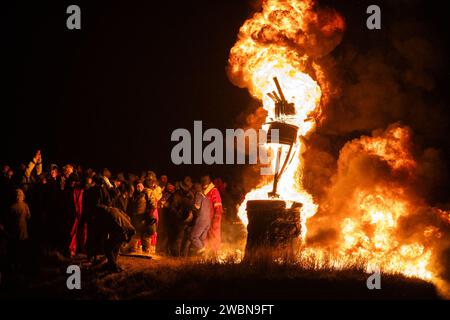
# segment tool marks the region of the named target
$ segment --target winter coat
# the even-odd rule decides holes
[[[136,192],[133,197],[132,200],[132,216],[140,215],[145,214],[150,212],[151,208],[151,203],[148,196],[146,192]]]
[[[28,221],[31,217],[29,208],[27,204],[23,201],[18,201],[10,207],[9,213],[7,217],[7,230],[9,235],[11,239],[16,240],[28,240]]]
[[[19,181],[18,179],[17,186],[20,187],[26,193],[27,193],[31,190],[32,185],[36,183],[37,179],[36,177],[40,175],[42,172],[42,162],[36,162],[33,160],[28,163],[28,164],[25,169],[25,171],[18,175]],[[33,172],[35,172],[35,175],[33,175]]]
[[[102,214],[103,227],[105,232],[111,235],[117,236],[125,242],[129,242],[136,231],[132,224],[128,215],[122,211],[116,208],[112,207],[101,206]]]
[[[221,228],[222,206],[222,202],[220,194],[217,188],[212,183],[205,187],[203,193],[209,198],[211,206],[210,214],[211,220],[211,224],[210,228],[208,232],[207,239],[208,245],[216,252],[219,250],[221,242]]]
[[[128,214],[129,212],[129,198],[128,194],[125,194],[117,193],[113,201],[113,206]]]
[[[170,199],[167,207],[168,211],[167,217],[171,225],[175,225],[184,224],[188,222],[189,218],[192,213],[192,209],[194,204],[194,194],[189,190],[178,189],[173,195]]]
[[[162,197],[162,189],[158,186],[156,185],[152,188],[145,188],[144,191],[147,195],[147,196],[150,201],[153,208],[157,208],[158,207],[158,203]]]

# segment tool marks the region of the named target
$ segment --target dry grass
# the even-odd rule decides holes
[[[96,297],[110,299],[261,299],[289,300],[293,299],[328,298],[437,298],[434,287],[429,283],[416,279],[412,279],[397,275],[382,275],[382,290],[376,291],[367,290],[366,283],[367,276],[362,269],[354,268],[340,271],[331,269],[315,270],[303,267],[296,263],[274,263],[268,260],[237,263],[197,263],[192,261],[164,260],[149,262],[139,262],[145,265],[137,267],[134,260],[123,259],[123,263],[128,271],[124,273],[96,281]]]
[[[382,290],[368,290],[366,286],[367,275],[362,265],[353,265],[343,270],[335,270],[331,266],[318,268],[317,262],[312,259],[301,263],[288,259],[276,262],[267,255],[260,255],[251,260],[236,263],[236,256],[219,262],[157,257],[151,260],[127,257],[121,257],[120,262],[125,271],[117,274],[108,274],[100,268],[88,269],[83,258],[71,262],[55,257],[51,258],[38,277],[24,287],[7,293],[8,297],[25,298],[92,299],[177,299],[185,300],[194,299],[259,299],[282,300],[309,299],[343,299],[347,298],[366,299],[380,299],[437,298],[436,291],[432,284],[416,279],[407,278],[400,275],[382,275]],[[75,263],[82,265],[82,290],[68,291],[65,285],[65,265]]]

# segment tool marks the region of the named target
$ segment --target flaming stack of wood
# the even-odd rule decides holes
[[[286,208],[286,202],[282,200],[254,200],[247,203],[248,224],[247,228],[248,232],[247,239],[246,252],[245,256],[248,260],[263,255],[268,254],[275,258],[279,258],[288,257],[295,254],[299,246],[301,230],[300,211],[302,205],[299,203],[294,203],[290,208]]]
[[[301,220],[300,210],[303,204],[296,202],[288,208],[285,200],[280,200],[277,191],[278,183],[287,166],[294,155],[292,151],[295,143],[297,139],[298,127],[287,123],[282,120],[286,117],[295,114],[295,109],[294,105],[286,100],[277,78],[275,76],[274,80],[278,93],[275,91],[267,95],[275,102],[275,121],[270,123],[268,138],[268,143],[277,143],[277,165],[275,171],[272,191],[268,193],[269,200],[256,200],[248,201],[247,206],[248,225],[247,228],[248,232],[246,250],[246,259],[251,259],[259,256],[268,254],[273,257],[278,258],[282,258],[286,256],[293,255],[298,247],[301,230]],[[281,164],[282,145],[287,145],[289,149],[282,165]],[[278,140],[272,139],[272,130],[278,130]]]

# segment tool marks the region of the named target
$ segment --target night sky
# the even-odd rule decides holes
[[[202,120],[206,128],[234,128],[243,114],[251,113],[258,105],[245,90],[233,86],[227,78],[226,69],[229,51],[235,42],[239,28],[254,10],[257,1],[204,0],[196,1],[20,1],[2,5],[0,24],[2,56],[1,126],[2,148],[1,162],[15,164],[29,160],[37,148],[42,149],[44,161],[62,164],[70,162],[98,168],[106,166],[114,170],[131,170],[152,169],[160,173],[167,172],[178,176],[188,171],[196,174],[208,168],[177,167],[170,164],[170,150],[174,144],[170,140],[171,132],[178,127],[192,130],[194,120]],[[336,8],[346,18],[347,30],[341,46],[351,43],[366,52],[384,45],[385,31],[371,32],[365,28],[366,9],[369,4],[387,5],[389,9],[383,11],[383,24],[387,26],[396,19],[409,19],[413,16],[430,25],[443,52],[448,52],[448,42],[444,29],[448,20],[445,5],[438,1],[389,1],[369,1],[327,0],[318,2]],[[82,29],[78,31],[66,30],[66,7],[71,4],[79,4],[82,12]],[[434,92],[443,103],[447,103],[449,68],[446,62],[437,76],[443,85]],[[450,133],[431,143],[440,144],[445,153],[450,143]],[[222,167],[212,169],[226,175],[234,168]]]

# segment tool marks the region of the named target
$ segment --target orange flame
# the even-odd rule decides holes
[[[301,202],[303,206],[301,213],[303,228],[302,239],[306,238],[306,221],[317,213],[318,206],[302,185],[303,162],[302,157],[304,146],[301,138],[312,132],[321,116],[321,101],[326,100],[322,95],[328,91],[325,84],[321,89],[324,73],[314,59],[329,53],[337,44],[345,27],[343,17],[331,10],[318,11],[313,0],[263,0],[262,10],[246,21],[239,31],[238,40],[231,50],[229,60],[229,76],[232,82],[240,87],[247,88],[252,96],[261,101],[267,113],[266,123],[274,118],[275,104],[266,94],[276,90],[272,78],[277,77],[288,101],[295,104],[296,115],[283,120],[299,127],[299,134],[294,149],[296,155],[279,182],[279,197],[288,203]],[[326,262],[335,268],[341,268],[363,261],[367,269],[381,268],[386,272],[396,272],[425,279],[434,278],[430,266],[434,248],[416,239],[405,240],[398,237],[399,221],[413,212],[415,203],[410,200],[405,188],[397,184],[382,183],[366,188],[355,187],[345,198],[347,212],[339,213],[347,216],[341,221],[339,238],[336,251],[304,245],[299,261],[313,260],[317,267],[325,267]],[[363,137],[357,141],[359,150],[384,162],[391,172],[392,176],[413,177],[416,165],[410,146],[410,130],[396,125],[383,133],[370,137]],[[239,217],[247,226],[246,205],[248,200],[267,199],[273,182],[266,182],[248,193],[239,209]],[[434,237],[439,232],[431,225],[426,227],[421,235],[426,238]],[[271,166],[275,168],[275,159],[271,159]],[[332,254],[333,258],[327,260],[327,255]]]
[[[272,79],[276,76],[281,84],[287,100],[295,104],[296,114],[292,117],[286,117],[285,121],[299,127],[299,135],[293,150],[295,155],[294,160],[290,164],[279,182],[279,190],[280,198],[289,202],[297,201],[303,203],[302,214],[303,222],[316,213],[317,207],[312,198],[303,188],[301,184],[302,167],[301,154],[303,147],[300,137],[306,135],[315,128],[315,118],[320,116],[320,102],[322,93],[319,84],[306,72],[309,62],[307,46],[308,42],[314,42],[315,38],[309,36],[307,30],[314,26],[323,37],[334,35],[336,29],[343,30],[343,21],[337,14],[335,19],[329,19],[328,24],[324,25],[319,24],[318,14],[313,10],[314,2],[310,0],[305,1],[295,0],[288,1],[266,0],[263,4],[262,12],[257,13],[241,27],[237,42],[230,52],[229,67],[230,78],[236,85],[248,88],[252,96],[262,101],[264,109],[268,112],[267,121],[273,119],[275,112],[275,103],[266,95],[276,89]],[[245,209],[247,201],[253,199],[268,199],[267,193],[271,190],[272,181],[255,189],[246,195],[244,202],[240,205],[239,214],[242,221],[247,225],[247,219]],[[270,154],[274,154],[271,146],[267,146]],[[271,166],[275,168],[275,159],[271,159]],[[313,68],[319,70],[319,66],[315,64]],[[305,224],[303,231],[307,232]]]
[[[341,236],[343,240],[340,247],[340,254],[344,256],[357,257],[364,259],[369,268],[375,267],[382,268],[384,272],[391,272],[428,279],[432,279],[432,274],[428,267],[432,251],[431,249],[425,249],[424,245],[413,240],[407,244],[396,238],[399,218],[408,214],[412,211],[411,204],[402,189],[395,190],[391,187],[377,187],[375,191],[367,192],[361,191],[356,193],[353,200],[354,210],[359,212],[358,219],[346,218],[343,223]]]
[[[376,268],[388,273],[400,273],[407,276],[416,277],[427,280],[435,280],[436,276],[433,265],[433,256],[438,248],[438,240],[443,235],[433,221],[441,220],[444,225],[449,214],[435,208],[430,208],[418,197],[408,189],[408,181],[414,176],[417,165],[411,151],[411,134],[409,129],[396,124],[391,126],[384,132],[375,132],[373,137],[362,137],[347,144],[341,151],[341,157],[350,161],[357,161],[358,156],[362,153],[369,157],[375,157],[380,163],[384,163],[390,171],[390,179],[368,179],[358,184],[358,176],[351,179],[354,186],[347,188],[345,199],[338,200],[345,205],[330,205],[338,208],[336,214],[344,217],[337,220],[339,235],[333,246],[325,250],[323,246],[305,248],[301,255],[303,260],[317,259],[319,266],[328,261],[324,258],[327,250],[333,262],[332,266],[336,268],[343,268],[352,264],[365,267],[368,272]],[[342,167],[337,170],[344,172],[348,170],[348,164],[344,159]],[[422,208],[424,213],[429,213],[434,219],[426,219],[423,212],[418,216]],[[397,176],[400,171],[408,174],[401,177]],[[421,221],[422,225],[415,226],[417,221]],[[407,229],[407,236],[403,233]]]

